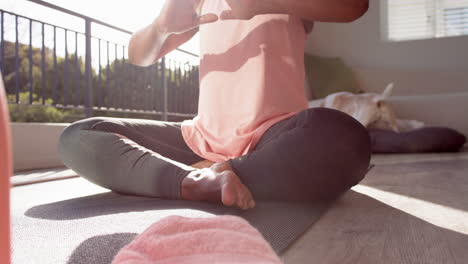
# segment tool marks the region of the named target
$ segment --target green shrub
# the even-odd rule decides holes
[[[29,92],[24,92],[19,94],[19,98],[20,104],[9,104],[10,118],[11,122],[44,122],[55,123],[72,122],[76,120],[84,118],[84,110],[78,110],[58,109],[54,107],[50,106],[43,106],[39,100],[37,95],[33,95],[33,105],[25,104],[25,102],[29,102]],[[8,101],[13,102],[16,100],[15,95],[8,95]],[[48,99],[44,102],[48,105],[52,104],[52,99]]]
[[[19,104],[9,104],[10,122],[36,122],[59,123],[70,123],[81,119],[86,118],[85,110],[81,109],[59,109],[52,106],[42,106],[40,97],[33,93],[33,105],[29,104],[29,92],[23,92],[19,94]],[[161,116],[148,114],[136,113],[115,112],[111,112],[103,110],[93,110],[93,116],[101,116],[125,118],[135,118],[155,120],[161,120]],[[8,94],[8,102],[15,102],[16,98],[14,94]],[[47,105],[51,105],[53,101],[52,99],[46,99],[45,104]],[[173,117],[169,121],[181,121],[184,119]]]

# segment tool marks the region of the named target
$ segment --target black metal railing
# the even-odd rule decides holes
[[[0,69],[3,75],[10,104],[21,104],[51,106],[58,108],[83,109],[88,117],[93,116],[93,111],[136,113],[155,115],[165,121],[170,116],[188,118],[196,115],[198,99],[198,66],[189,63],[172,60],[165,57],[149,67],[140,67],[127,63],[127,46],[91,35],[91,24],[94,23],[127,34],[131,32],[43,1],[28,0],[82,19],[85,23],[85,31],[81,32],[16,14],[8,11],[0,10]],[[27,25],[29,35],[26,42],[20,40],[19,27]],[[14,40],[8,42],[6,35],[12,36],[11,32],[6,32],[5,25],[14,26]],[[80,54],[79,50],[81,42],[84,42],[85,52]],[[198,56],[180,49],[176,52],[182,52],[190,56]],[[33,32],[40,32],[41,38],[34,36]],[[25,94],[29,95],[25,101]]]

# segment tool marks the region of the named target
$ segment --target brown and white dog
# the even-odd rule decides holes
[[[409,131],[423,127],[425,123],[414,120],[403,120],[397,119],[395,113],[389,104],[385,100],[389,98],[393,88],[393,82],[387,86],[382,94],[370,93],[355,94],[347,92],[340,92],[331,94],[324,98],[317,100],[313,100],[309,102],[309,108],[318,107],[323,107],[335,109],[346,113],[358,120],[362,125],[368,128],[377,128],[399,132]]]

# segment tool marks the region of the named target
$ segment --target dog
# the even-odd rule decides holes
[[[390,96],[393,90],[394,85],[391,82],[384,90],[382,94],[372,93],[367,93],[355,94],[347,92],[340,92],[331,94],[324,98],[317,100],[313,100],[309,102],[309,108],[322,107],[335,109],[346,113],[354,118],[367,128],[375,128],[387,130],[391,130],[397,132],[406,132],[424,127],[424,123],[416,120],[407,120],[397,119],[394,111],[392,108],[386,101]]]

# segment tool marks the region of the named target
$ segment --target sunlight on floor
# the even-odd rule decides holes
[[[384,203],[435,225],[444,228],[460,233],[468,235],[468,222],[465,220],[468,219],[468,212],[450,207],[434,203],[403,195],[393,193],[362,185],[358,185],[352,188],[358,192],[371,197]]]

